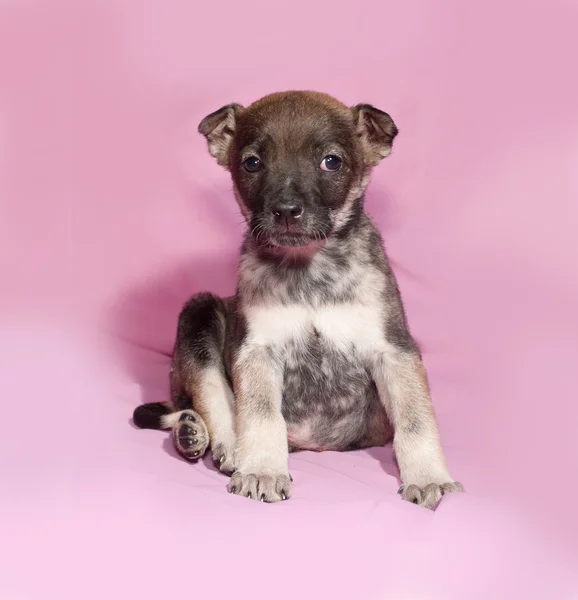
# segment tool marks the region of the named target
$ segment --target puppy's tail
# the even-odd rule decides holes
[[[177,411],[171,402],[155,402],[141,405],[136,408],[133,413],[133,421],[136,426],[142,429],[167,429],[172,428],[177,421],[181,411]]]

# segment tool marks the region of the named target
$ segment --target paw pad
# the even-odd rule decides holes
[[[185,459],[192,460],[200,458],[205,452],[209,444],[209,438],[207,430],[200,416],[192,411],[185,411],[180,417],[178,422],[173,429],[173,438],[176,449]]]

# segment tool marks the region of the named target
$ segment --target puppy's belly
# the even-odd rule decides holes
[[[319,403],[310,403],[312,410],[300,417],[288,414],[289,410],[285,408],[283,412],[287,423],[288,441],[289,445],[296,449],[317,451],[332,450],[349,450],[385,444],[388,440],[386,433],[388,425],[384,410],[377,397],[370,390],[367,396],[348,400],[348,404],[356,404],[346,411],[336,411],[334,406],[335,400],[327,400],[320,408]],[[337,403],[343,402],[343,399],[337,399]],[[367,402],[368,397],[371,401]]]
[[[346,450],[369,445],[376,419],[384,416],[374,384],[366,368],[354,352],[346,354],[336,349],[319,338],[313,337],[305,346],[288,348],[285,370],[282,410],[287,424],[289,444],[295,448],[311,450]]]

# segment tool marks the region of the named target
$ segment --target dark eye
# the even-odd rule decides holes
[[[337,156],[333,155],[329,155],[324,157],[320,164],[320,168],[325,171],[333,171],[333,172],[337,171],[341,168],[342,164],[342,160]]]
[[[261,160],[256,157],[249,157],[242,163],[245,170],[251,173],[259,171],[262,166]]]

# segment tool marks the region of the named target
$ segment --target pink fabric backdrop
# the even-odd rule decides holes
[[[4,422],[0,439],[0,599],[5,600],[192,597],[438,600],[575,598],[577,554],[576,366],[578,359],[578,161],[577,6],[572,0],[465,2],[461,0],[238,2],[203,3],[180,0],[0,0],[0,396]],[[299,454],[291,457],[295,498],[279,505],[263,505],[225,494],[226,480],[206,462],[192,467],[175,457],[166,433],[135,431],[129,420],[138,402],[165,398],[168,359],[178,310],[188,295],[201,288],[229,294],[234,287],[236,253],[242,228],[227,176],[209,156],[195,126],[204,115],[231,101],[247,103],[273,90],[313,88],[331,93],[348,103],[369,102],[392,114],[401,130],[393,155],[378,168],[368,194],[368,208],[382,228],[415,334],[422,346],[451,471],[467,486],[468,494],[447,497],[435,513],[399,501],[397,475],[390,448],[345,454]]]

